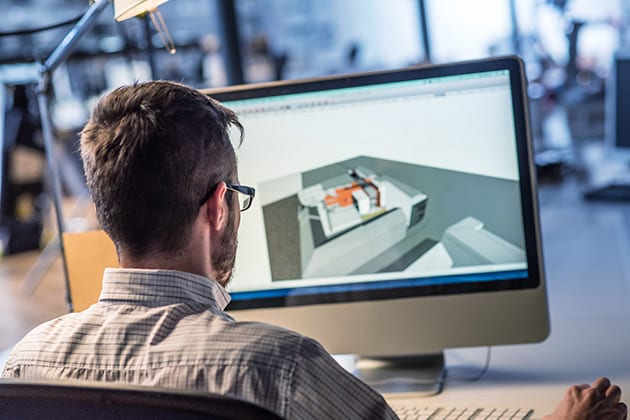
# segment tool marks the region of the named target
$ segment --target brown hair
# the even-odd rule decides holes
[[[207,191],[221,181],[232,181],[236,173],[236,157],[229,136],[229,127],[234,124],[240,131],[240,143],[243,137],[243,129],[234,113],[199,91],[177,83],[162,81],[154,81],[116,89],[100,100],[81,134],[81,154],[84,164],[86,179],[94,200],[99,222],[114,242],[119,252],[123,251],[133,257],[145,256],[149,253],[169,253],[182,249],[189,237],[192,225],[198,213],[200,200]]]

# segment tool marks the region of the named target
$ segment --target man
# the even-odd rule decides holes
[[[316,341],[290,331],[262,323],[236,322],[223,311],[230,298],[223,287],[230,281],[235,258],[240,212],[248,207],[253,197],[253,189],[239,185],[235,153],[227,133],[231,125],[243,130],[234,113],[197,91],[176,83],[157,81],[118,89],[101,99],[81,135],[81,150],[87,181],[95,203],[99,222],[115,243],[121,268],[106,270],[99,302],[81,313],[69,314],[35,328],[14,348],[2,375],[6,377],[73,379],[105,381],[200,390],[237,396],[258,403],[287,418],[396,418],[382,396],[341,368]],[[625,406],[620,403],[620,389],[602,378],[591,387],[574,387],[550,419],[570,413],[585,415],[591,412],[613,414],[607,418],[625,418]]]

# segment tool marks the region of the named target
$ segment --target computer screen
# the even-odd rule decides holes
[[[509,57],[489,60],[227,88],[206,93],[236,112],[245,129],[245,140],[237,152],[240,183],[257,188],[252,208],[242,214],[234,276],[228,287],[233,298],[228,308],[236,318],[277,323],[318,339],[331,353],[351,353],[369,356],[400,356],[441,351],[446,348],[537,341],[546,338],[549,329],[523,71],[520,59]]]

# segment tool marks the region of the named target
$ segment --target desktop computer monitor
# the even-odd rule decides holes
[[[630,50],[620,50],[614,56],[609,77],[606,82],[604,114],[604,132],[605,144],[604,153],[599,155],[593,154],[597,159],[590,163],[589,180],[591,185],[583,193],[584,198],[590,200],[623,201],[630,201],[630,120],[626,117],[630,111]]]
[[[517,57],[506,58],[227,88],[205,92],[236,112],[245,128],[245,140],[237,152],[240,182],[257,188],[252,208],[242,214],[235,271],[229,287],[233,299],[228,308],[236,319],[264,321],[290,328],[320,341],[329,352],[391,358],[443,352],[446,348],[544,341],[550,331],[542,257],[523,65]]]
[[[605,136],[607,144],[614,157],[621,157],[627,161],[630,156],[630,121],[626,116],[630,110],[630,77],[628,77],[630,70],[630,51],[621,51],[615,54],[611,69],[611,73],[608,79],[606,89],[605,120]]]

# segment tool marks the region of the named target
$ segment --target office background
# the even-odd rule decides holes
[[[575,317],[601,306],[598,317],[628,315],[626,298],[630,279],[630,199],[586,201],[583,195],[602,174],[624,175],[627,170],[626,158],[607,155],[605,144],[610,83],[616,58],[630,48],[630,0],[482,0],[474,2],[463,0],[171,0],[160,7],[178,51],[169,55],[148,20],[137,18],[117,24],[113,19],[111,8],[100,16],[98,24],[82,38],[76,51],[53,76],[53,120],[62,153],[61,175],[69,230],[93,227],[94,222],[76,151],[77,135],[97,97],[107,90],[136,80],[165,79],[180,81],[201,88],[284,79],[291,79],[516,54],[524,59],[528,79],[532,129],[540,187],[542,229],[553,321]],[[5,121],[0,226],[0,242],[4,255],[0,263],[0,352],[8,349],[31,327],[66,311],[61,265],[54,246],[46,247],[55,231],[47,185],[47,178],[33,85],[16,84],[7,91]],[[0,0],[0,10],[4,15],[0,41],[0,69],[19,69],[20,64],[44,59],[61,40],[71,25],[41,31],[37,29],[74,21],[88,6],[88,0]]]

